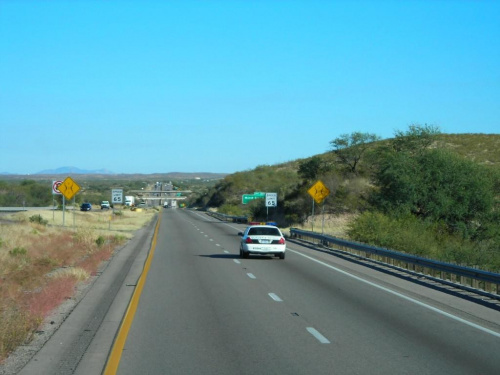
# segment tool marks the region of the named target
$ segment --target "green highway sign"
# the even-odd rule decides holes
[[[264,198],[266,197],[266,193],[264,192],[254,192],[253,195],[257,198]]]
[[[252,194],[243,194],[242,197],[242,204],[247,204],[253,200],[256,199],[262,199],[266,197],[265,193],[260,194],[258,191],[256,195],[256,193]]]

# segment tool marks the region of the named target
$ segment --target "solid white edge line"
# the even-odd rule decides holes
[[[277,302],[282,302],[283,300],[278,296],[274,293],[268,293],[268,294],[271,298]]]
[[[359,281],[367,284],[391,294],[428,309],[449,318],[469,326],[477,329],[494,336],[500,339],[500,333],[494,331],[471,322],[454,315],[422,302],[397,292],[354,275],[335,267],[294,250],[288,249],[287,250],[304,257],[310,260],[336,271]]]
[[[315,337],[320,343],[324,344],[328,344],[331,342],[326,338],[320,333],[315,329],[312,327],[306,327],[307,331]]]

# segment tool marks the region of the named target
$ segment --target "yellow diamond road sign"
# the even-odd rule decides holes
[[[74,197],[74,196],[80,189],[79,185],[70,177],[67,177],[58,187],[59,191],[63,194],[65,198],[69,200]]]
[[[308,190],[308,192],[312,197],[315,201],[316,203],[320,204],[330,193],[329,189],[319,180]]]

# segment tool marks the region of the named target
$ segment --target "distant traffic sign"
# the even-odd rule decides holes
[[[254,195],[250,194],[243,194],[242,197],[242,204],[247,204],[257,198]]]
[[[59,191],[59,186],[61,185],[63,181],[57,180],[59,181],[53,181],[52,184],[52,194],[55,195],[59,195],[63,194]]]
[[[277,193],[266,193],[265,197],[266,201],[266,207],[276,207],[277,205]]]
[[[330,193],[329,189],[321,182],[323,181],[318,180],[308,191],[308,192],[312,197],[317,204],[320,204]]]
[[[63,194],[65,198],[69,200],[74,197],[74,196],[80,189],[79,185],[70,177],[67,177],[58,187],[59,191]]]
[[[123,190],[121,189],[112,189],[112,203],[121,204],[123,203]]]
[[[253,195],[257,198],[264,198],[266,197],[266,193],[264,192],[254,192]]]
[[[255,194],[243,194],[242,197],[242,204],[247,204],[252,201],[256,199],[262,199],[266,197],[266,193],[258,192],[253,193]]]

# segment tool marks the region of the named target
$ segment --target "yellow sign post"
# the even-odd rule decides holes
[[[308,191],[308,192],[312,197],[317,204],[320,204],[330,193],[329,189],[324,185],[322,181],[318,180]]]
[[[65,224],[65,199],[69,200],[74,197],[79,190],[80,190],[80,186],[70,177],[67,177],[58,187],[58,189],[61,193],[63,196],[63,227]],[[73,213],[73,221],[75,221],[75,216]]]
[[[330,193],[330,190],[324,185],[322,181],[318,180],[308,191],[308,192],[311,196],[313,198],[312,215],[312,221],[311,219],[312,227],[312,231],[314,231],[314,202],[318,203],[316,204],[321,204],[324,200]],[[324,205],[323,207],[323,215],[322,232],[323,234],[324,216]]]
[[[68,177],[58,186],[58,190],[62,193],[65,198],[69,200],[74,197],[79,190],[80,190],[80,186],[70,177]]]

